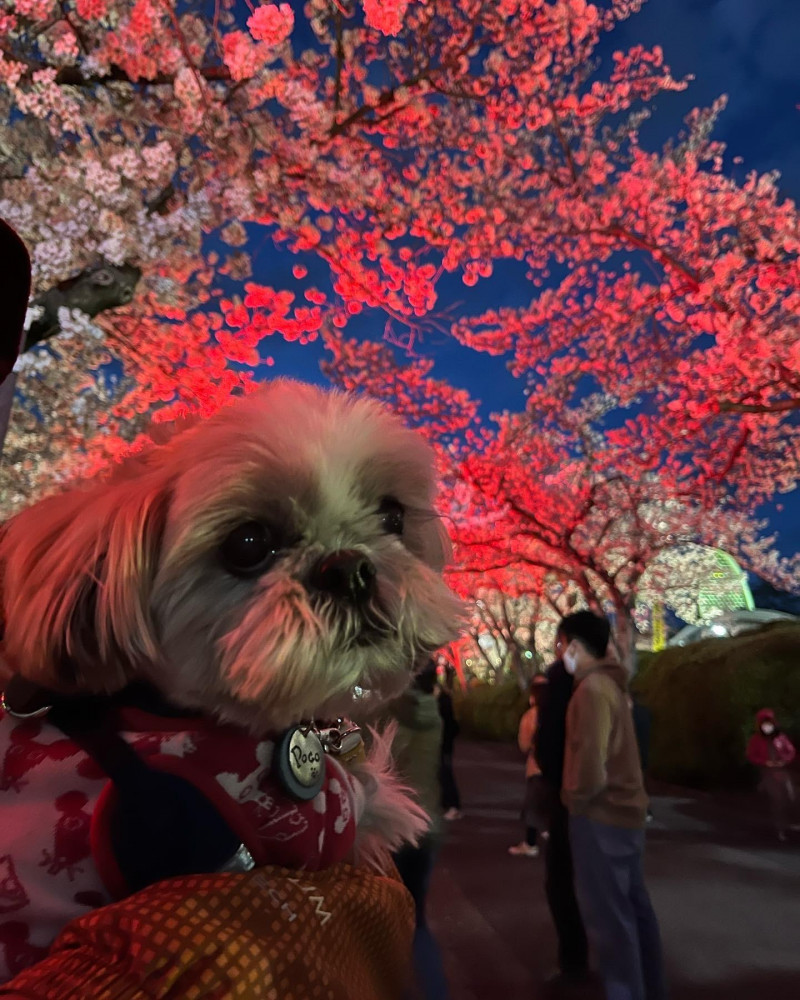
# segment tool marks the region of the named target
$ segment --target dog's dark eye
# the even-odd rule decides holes
[[[383,531],[389,534],[402,535],[404,527],[404,519],[405,509],[402,504],[393,497],[387,496],[382,499],[378,510],[381,526]]]
[[[230,532],[221,545],[220,554],[225,568],[234,575],[251,576],[263,571],[275,558],[277,551],[276,540],[268,527],[260,522],[252,521],[239,525]]]

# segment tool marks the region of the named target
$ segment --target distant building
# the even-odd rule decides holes
[[[669,634],[677,628],[684,632],[683,625],[701,628],[709,626],[723,616],[737,612],[753,612],[755,605],[747,575],[732,556],[722,550],[696,544],[684,544],[664,551],[654,562],[643,579],[640,602],[634,616],[640,636],[636,645],[658,651],[670,643]]]
[[[800,623],[800,618],[786,613],[762,609],[741,609],[725,612],[709,622],[696,625],[687,625],[668,640],[667,646],[685,646],[703,639],[732,637],[776,622],[783,621]]]
[[[711,571],[709,579],[700,588],[698,598],[698,610],[701,621],[709,621],[726,612],[741,610],[753,611],[755,606],[747,575],[732,556],[720,549],[712,549],[717,568]]]

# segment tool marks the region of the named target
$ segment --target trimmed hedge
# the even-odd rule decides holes
[[[455,713],[464,736],[495,741],[510,742],[516,740],[520,718],[529,706],[527,691],[522,691],[513,679],[496,684],[488,684],[473,682],[465,689],[456,688],[453,693]]]
[[[800,626],[794,623],[777,623],[757,631],[726,639],[715,638],[641,657],[633,687],[642,702],[651,710],[653,717],[650,751],[650,770],[653,776],[667,781],[701,787],[741,784],[754,776],[744,757],[747,740],[752,733],[755,712],[764,706],[775,709],[781,725],[795,741],[800,735]]]
[[[776,710],[781,724],[800,749],[800,624],[779,623],[730,639],[713,638],[684,647],[672,647],[659,654],[640,653],[633,690],[653,714],[650,751],[650,774],[665,781],[698,787],[734,786],[752,780],[755,774],[744,758],[746,744],[752,732],[755,712],[764,706]],[[506,742],[514,742],[521,716],[528,707],[527,694],[511,679],[494,685],[472,682],[468,688],[454,690],[455,711],[464,736]]]

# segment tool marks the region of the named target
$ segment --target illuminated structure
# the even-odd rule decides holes
[[[711,571],[708,581],[701,585],[698,596],[698,611],[700,620],[706,622],[722,613],[741,609],[754,610],[755,606],[746,574],[731,555],[719,549],[710,549],[718,567]]]
[[[645,643],[655,651],[663,649],[668,639],[664,616],[666,609],[670,609],[681,620],[692,626],[707,626],[721,616],[728,616],[736,612],[751,612],[755,606],[746,574],[731,555],[720,549],[694,544],[686,544],[666,550],[655,560],[643,577],[635,617],[635,621]]]

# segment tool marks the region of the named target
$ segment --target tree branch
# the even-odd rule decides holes
[[[719,406],[720,412],[747,413],[752,413],[759,414],[787,412],[800,409],[800,398],[793,398],[772,403],[764,403],[762,404],[725,401],[720,402]]]

